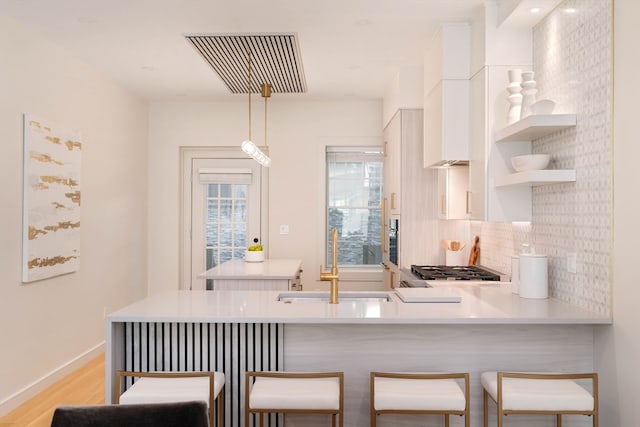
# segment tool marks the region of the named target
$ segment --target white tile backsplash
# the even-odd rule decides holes
[[[532,223],[502,223],[472,222],[470,227],[471,237],[479,234],[481,246],[479,264],[510,274],[510,256],[519,252],[523,243],[531,244],[537,252],[549,255],[549,273],[550,295],[600,313],[610,314],[611,263],[612,173],[611,103],[612,97],[612,5],[610,0],[565,0],[533,29],[533,62],[538,91],[537,99],[551,99],[557,102],[555,113],[577,113],[577,126],[534,141],[533,153],[548,153],[552,155],[551,169],[576,169],[577,182],[534,187]],[[569,272],[568,257],[576,254],[576,273]],[[576,8],[576,13],[566,13],[567,8]]]

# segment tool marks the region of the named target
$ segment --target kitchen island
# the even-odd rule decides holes
[[[301,283],[302,261],[297,259],[266,259],[261,262],[249,262],[234,259],[227,261],[200,274],[196,277],[213,280],[213,290],[301,290]]]
[[[153,295],[107,316],[106,401],[112,403],[114,395],[113,382],[115,369],[170,370],[223,370],[227,377],[226,426],[239,426],[242,422],[243,400],[243,373],[247,370],[289,370],[293,371],[340,370],[345,372],[345,426],[368,426],[369,371],[461,371],[471,373],[471,426],[481,426],[481,388],[478,375],[484,370],[514,370],[593,371],[593,325],[611,323],[611,318],[589,312],[556,300],[528,300],[520,298],[505,287],[452,285],[449,289],[452,295],[460,297],[460,303],[403,303],[396,293],[342,293],[339,304],[293,298],[281,302],[280,297],[307,296],[308,292],[254,291],[177,291]],[[384,416],[378,425],[411,426],[424,425],[425,418]],[[287,426],[321,426],[327,420],[300,415],[287,417]],[[510,425],[532,425],[529,417],[510,417]],[[589,425],[587,420],[569,418],[566,425]],[[462,419],[454,417],[451,425],[462,425]]]

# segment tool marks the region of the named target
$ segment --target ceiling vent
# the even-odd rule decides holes
[[[251,58],[251,75],[252,93],[260,93],[261,84],[266,83],[271,84],[274,93],[305,93],[307,89],[296,34],[288,34],[188,34],[186,38],[220,77],[230,91],[237,94],[248,93],[249,79],[249,54]]]

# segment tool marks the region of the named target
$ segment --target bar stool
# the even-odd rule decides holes
[[[488,427],[488,400],[489,396],[497,403],[497,427],[503,427],[503,415],[516,414],[545,414],[556,415],[556,423],[557,427],[562,427],[562,415],[574,414],[592,416],[593,427],[598,427],[598,378],[596,373],[563,374],[547,373],[484,372],[481,376],[481,381],[484,391],[483,395],[484,407],[484,427]],[[592,394],[576,382],[577,379],[590,379],[592,383]]]
[[[264,426],[264,413],[296,413],[331,414],[332,427],[336,427],[336,418],[340,419],[338,426],[343,427],[344,399],[344,372],[297,373],[291,372],[255,372],[251,371],[245,373],[245,427],[249,426],[250,413],[259,414],[260,426]]]
[[[450,427],[449,415],[459,415],[465,417],[465,427],[469,427],[470,423],[469,412],[469,373],[398,373],[370,372],[370,426],[375,427],[377,423],[377,415],[384,414],[444,414],[444,427]],[[464,390],[460,387],[459,380],[464,380]]]
[[[168,403],[173,402],[203,401],[207,403],[209,415],[209,426],[214,427],[214,403],[217,399],[218,425],[222,427],[225,423],[224,406],[224,395],[225,375],[221,372],[139,372],[118,370],[116,374],[116,388],[118,392],[115,399],[116,404]],[[133,377],[137,379],[124,393],[120,394],[122,377]]]

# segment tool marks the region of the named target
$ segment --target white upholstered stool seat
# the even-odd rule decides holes
[[[249,417],[251,413],[259,413],[260,425],[263,425],[263,414],[268,413],[307,413],[328,414],[332,415],[332,425],[336,426],[336,418],[340,419],[338,425],[343,426],[344,386],[344,376],[342,372],[303,373],[284,372],[246,372],[245,399],[245,425],[249,426]]]
[[[498,427],[502,427],[502,421],[503,415],[514,414],[549,414],[556,415],[556,426],[562,426],[562,415],[574,414],[592,416],[593,426],[597,427],[598,423],[597,402],[597,373],[579,374],[485,372],[481,375],[481,381],[484,391],[484,426],[488,427],[488,398],[490,397],[497,403],[498,411]],[[591,380],[593,392],[589,391],[575,381],[582,379]]]
[[[222,372],[145,372],[117,371],[116,389],[121,390],[121,378],[129,376],[138,379],[120,395],[116,397],[116,403],[125,404],[160,403],[199,401],[204,401],[208,404],[210,426],[214,424],[214,401],[218,400],[217,413],[220,427],[224,425],[224,393],[225,377]]]
[[[373,372],[370,375],[370,422],[372,427],[377,425],[377,415],[386,413],[403,414],[419,413],[424,414],[443,414],[445,419],[445,426],[449,427],[449,415],[465,415],[465,426],[469,426],[469,376],[465,373],[456,374],[442,373],[395,373]],[[464,382],[461,388],[459,381]]]

